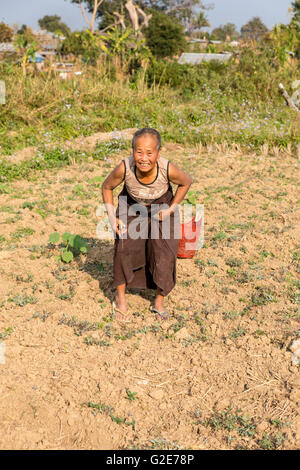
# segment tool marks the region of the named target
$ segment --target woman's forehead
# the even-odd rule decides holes
[[[155,147],[156,147],[157,143],[157,139],[156,137],[149,134],[145,134],[147,135],[143,135],[136,138],[135,147],[136,148],[145,146],[150,148]]]

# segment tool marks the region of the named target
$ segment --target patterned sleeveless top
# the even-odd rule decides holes
[[[160,157],[157,160],[157,175],[153,182],[146,184],[140,182],[136,174],[136,168],[133,155],[124,159],[125,173],[124,181],[128,192],[132,198],[140,204],[147,206],[167,192],[169,185],[169,177],[168,172],[169,166],[169,162],[166,158]]]

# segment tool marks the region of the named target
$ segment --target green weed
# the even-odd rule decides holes
[[[254,437],[256,430],[256,426],[253,419],[246,415],[244,416],[240,414],[241,410],[237,410],[234,414],[230,407],[228,409],[216,413],[209,418],[198,423],[211,427],[214,430],[225,430],[231,432],[236,432],[238,435],[243,436]]]
[[[268,304],[266,303],[275,302],[276,298],[275,294],[270,288],[257,286],[255,291],[251,296],[251,304],[254,306],[262,306]]]
[[[136,398],[137,400],[137,392],[132,392],[128,389],[126,389],[126,392],[127,396],[125,398],[129,400],[131,402],[133,402]]]
[[[230,332],[229,337],[232,338],[237,338],[243,336],[245,336],[246,332],[247,331],[243,328],[241,327],[236,328],[238,329],[234,329]]]
[[[7,301],[15,303],[15,305],[22,307],[28,304],[34,304],[38,302],[38,299],[30,295],[21,295],[17,294],[13,297],[9,297]]]
[[[4,339],[5,338],[13,333],[13,328],[11,327],[9,327],[5,329],[5,331],[0,333],[0,339]]]
[[[74,256],[78,256],[81,253],[87,253],[88,249],[88,245],[82,237],[78,235],[73,235],[69,232],[65,232],[61,237],[63,245],[61,256],[61,260],[66,263],[70,263],[73,260]],[[49,237],[49,242],[54,244],[58,243],[60,236],[58,232],[53,232]]]
[[[18,229],[14,232],[10,234],[12,242],[13,241],[18,241],[23,238],[27,237],[35,233],[35,230],[31,228],[22,228]]]

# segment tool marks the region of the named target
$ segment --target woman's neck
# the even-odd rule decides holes
[[[155,177],[157,173],[157,163],[156,161],[154,168],[152,168],[149,172],[141,173],[137,167],[136,168],[136,174],[139,180],[141,180],[143,183],[152,182]]]

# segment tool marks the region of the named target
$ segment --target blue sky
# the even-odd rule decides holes
[[[280,23],[288,23],[290,18],[288,13],[288,9],[291,5],[291,0],[204,0],[204,3],[214,3],[214,9],[207,12],[212,28],[228,22],[236,23],[238,29],[250,19],[254,16],[260,16],[264,23],[270,28],[275,24]],[[47,14],[58,14],[62,19],[72,30],[81,29],[86,26],[78,6],[71,3],[71,0],[0,0],[0,22],[4,21],[9,24],[18,23],[20,27],[23,23],[34,28],[38,28],[37,20]]]

